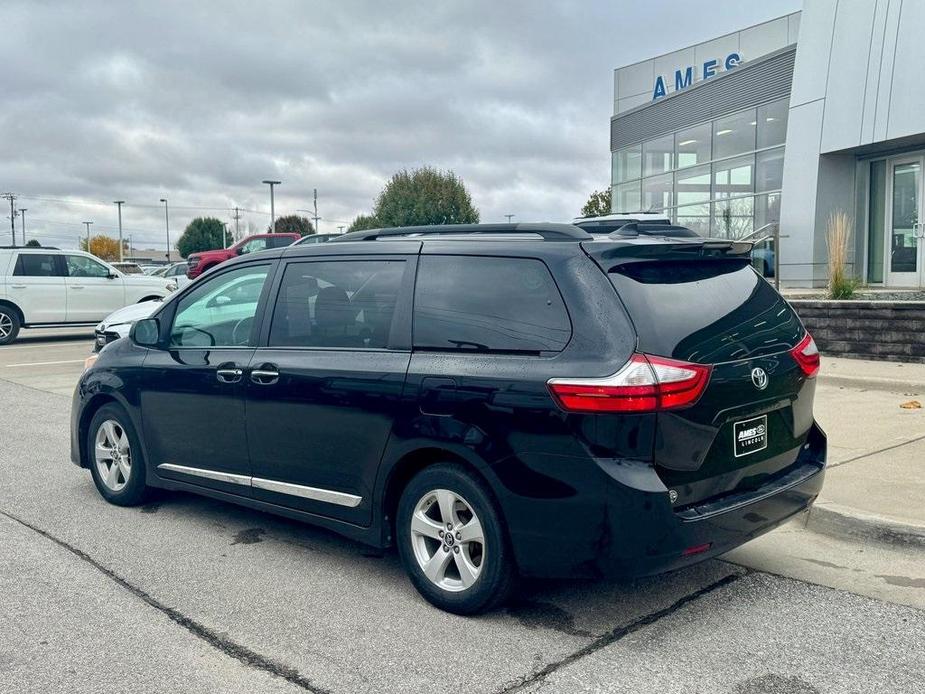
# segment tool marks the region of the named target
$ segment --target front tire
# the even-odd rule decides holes
[[[92,477],[99,492],[109,503],[121,506],[134,506],[143,502],[147,494],[145,464],[139,439],[132,423],[124,409],[118,405],[111,403],[103,406],[94,415],[89,426],[86,444]]]
[[[8,306],[0,305],[0,345],[6,345],[12,343],[17,337],[21,327],[21,323],[19,315],[16,310]]]
[[[400,499],[396,521],[396,533],[400,556],[410,579],[422,596],[438,608],[461,615],[471,615],[491,610],[505,601],[513,586],[515,574],[514,562],[499,509],[485,483],[459,464],[439,464],[423,470],[410,481]]]

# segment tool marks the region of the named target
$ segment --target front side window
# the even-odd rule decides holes
[[[68,276],[84,278],[89,277],[108,277],[111,273],[110,269],[101,263],[85,256],[66,255],[66,263],[68,272]]]
[[[35,254],[23,253],[18,256],[13,272],[14,276],[53,277],[59,275],[54,255],[48,254]]]
[[[182,298],[179,302],[171,331],[170,343],[172,347],[190,347],[201,348],[239,346],[250,346],[254,344],[253,328],[256,311],[268,271],[269,265],[259,265],[239,268],[208,279]]]
[[[272,319],[269,341],[269,347],[337,348],[341,349],[362,348],[383,349],[388,347],[393,318],[407,263],[401,260],[332,260],[326,261],[290,263],[286,268],[280,287]]]
[[[421,258],[416,286],[413,326],[415,348],[433,350],[508,353],[537,353],[562,351],[571,337],[571,325],[563,300],[545,263],[535,259],[464,256],[428,256]]]
[[[245,254],[252,253],[264,250],[267,248],[267,237],[262,237],[250,240],[241,247],[241,255]]]

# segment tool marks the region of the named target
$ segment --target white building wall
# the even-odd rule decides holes
[[[921,0],[806,0],[800,19],[800,33],[791,96],[784,169],[781,220],[782,241],[780,250],[781,280],[792,285],[822,284],[825,280],[825,251],[824,236],[827,217],[834,211],[843,210],[851,214],[856,208],[856,161],[853,150],[899,139],[925,135],[925,90],[919,89],[921,68],[925,61],[925,43],[921,36],[925,21],[925,3]],[[864,220],[859,220],[855,233],[864,233]]]

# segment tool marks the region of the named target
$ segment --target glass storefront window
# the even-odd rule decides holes
[[[637,180],[629,183],[620,184],[613,187],[612,198],[612,210],[615,212],[637,212],[641,210],[641,182]]]
[[[672,191],[673,177],[671,172],[663,175],[647,178],[643,180],[643,196],[641,209],[643,211],[660,212],[672,206]]]
[[[646,142],[643,146],[643,176],[651,176],[670,171],[674,168],[673,163],[674,137],[670,133],[669,135]]]
[[[711,228],[712,235],[723,238],[737,239],[751,233],[754,229],[754,198],[750,197],[716,201],[713,205],[713,218]]]
[[[785,99],[757,108],[757,149],[781,145],[785,143],[789,106],[789,101]]]
[[[713,172],[714,188],[713,195],[714,199],[719,199],[740,196],[754,192],[754,154],[713,164]]]
[[[756,158],[756,170],[755,174],[756,182],[756,192],[764,192],[782,189],[782,181],[784,157],[784,147],[757,153]]]
[[[871,162],[870,169],[869,213],[868,239],[867,278],[868,282],[884,282],[884,238],[886,195],[886,160]]]
[[[712,131],[710,123],[706,123],[679,131],[675,134],[675,152],[677,168],[684,168],[711,161],[711,141]]]
[[[620,183],[641,177],[642,151],[642,145],[636,145],[615,151],[612,157],[612,182],[616,184]]]
[[[780,217],[780,209],[781,193],[771,193],[764,195],[755,196],[755,228],[758,229],[773,223],[779,223]],[[769,232],[774,230],[768,229]]]
[[[612,154],[613,212],[649,211],[666,213],[677,223],[689,227],[702,234],[726,237],[740,237],[779,218],[785,142],[789,103],[784,99],[693,126],[618,150]]]
[[[755,109],[716,120],[713,124],[713,158],[718,159],[756,150],[756,128],[757,122]]]
[[[710,236],[710,203],[698,204],[679,207],[675,210],[673,217],[676,224],[690,228],[702,236]]]
[[[675,190],[676,203],[680,206],[710,200],[711,196],[711,169],[709,163],[708,165],[686,169],[675,174],[676,185]]]

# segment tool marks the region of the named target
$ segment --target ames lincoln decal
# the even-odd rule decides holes
[[[707,60],[702,64],[701,79],[705,80],[717,74],[721,69],[728,70],[735,68],[742,61],[739,53],[734,52],[727,55],[723,61],[716,59]],[[687,66],[686,68],[674,70],[674,91],[679,91],[692,85],[695,77],[695,66]],[[659,75],[656,79],[653,94],[653,101],[667,95],[667,86],[665,76]]]

